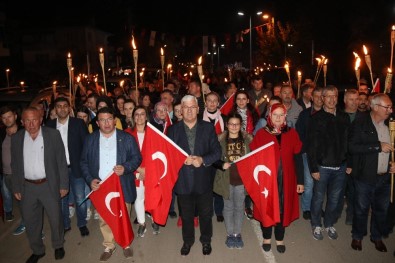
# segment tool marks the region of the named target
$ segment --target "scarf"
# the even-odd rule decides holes
[[[213,119],[214,121],[214,126],[219,122],[221,129],[221,131],[224,131],[224,124],[222,116],[221,118],[221,113],[218,109],[216,112],[212,113],[209,112],[206,107],[203,113],[203,120],[208,122],[212,122]]]

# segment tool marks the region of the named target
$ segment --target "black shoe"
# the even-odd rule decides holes
[[[181,251],[180,251],[182,256],[185,256],[189,254],[190,253],[191,245],[190,245],[186,243],[184,243],[181,249]]]
[[[71,231],[71,227],[67,228],[64,229],[64,234],[65,234],[70,231]]]
[[[309,211],[304,211],[303,214],[303,218],[306,220],[311,220],[311,212]]]
[[[175,219],[173,218],[177,218],[177,213],[174,211],[170,211],[169,214],[170,218]]]
[[[137,218],[137,216],[133,222],[133,224],[139,224]]]
[[[82,236],[88,236],[89,235],[89,231],[87,227],[85,226],[79,228],[81,235]]]
[[[381,252],[387,252],[387,249],[385,245],[382,241],[383,240],[374,240],[370,239],[371,242],[375,244],[376,251],[377,250]]]
[[[39,255],[33,254],[27,259],[26,263],[37,263],[39,259],[45,256],[45,253]]]
[[[253,212],[251,208],[246,208],[244,213],[246,216],[248,220],[253,219]]]
[[[217,215],[217,222],[223,222],[224,220],[224,219],[223,215]]]
[[[55,249],[55,259],[58,260],[63,259],[65,255],[65,251],[63,247]]]
[[[277,251],[280,253],[284,253],[286,249],[285,245],[277,245]]]
[[[210,255],[212,251],[212,249],[211,244],[207,243],[206,243],[202,245],[202,251],[203,255]]]
[[[271,249],[271,244],[262,244],[262,247],[265,252],[269,252]]]

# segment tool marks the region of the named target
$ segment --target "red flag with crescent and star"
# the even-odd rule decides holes
[[[187,153],[151,124],[147,122],[144,141],[144,154],[143,158],[146,164],[145,171],[146,176],[144,181],[145,189],[145,208],[147,212],[151,213],[153,219],[155,223],[162,225],[166,224],[167,219],[172,198],[172,194],[173,188],[178,178],[178,173],[188,155]]]
[[[245,155],[233,163],[237,166],[237,168],[246,190],[252,199],[254,204],[253,214],[255,219],[262,223],[263,226],[267,227],[272,226],[279,222],[280,222],[280,216],[279,201],[277,179],[277,170],[275,156],[274,142],[269,143],[264,145]]]
[[[172,123],[169,112],[167,111],[165,122],[165,126],[163,132],[164,134],[168,134],[167,133],[168,128],[172,125]]]
[[[234,97],[235,93],[233,93],[224,103],[221,107],[220,110],[223,115],[227,116],[231,111],[233,107],[234,103]]]
[[[99,189],[90,193],[89,196],[95,208],[102,218],[107,224],[110,227],[116,242],[123,248],[130,246],[134,238],[134,234],[132,228],[128,211],[124,199],[121,183],[118,175],[114,172],[100,183]]]

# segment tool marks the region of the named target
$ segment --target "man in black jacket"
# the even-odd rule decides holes
[[[311,223],[314,239],[319,240],[323,239],[322,231],[321,214],[322,206],[326,194],[327,198],[324,220],[324,227],[330,239],[337,239],[338,236],[334,225],[336,221],[336,211],[342,191],[345,180],[346,166],[348,129],[350,125],[350,119],[346,113],[336,109],[338,98],[338,91],[336,87],[332,86],[328,86],[323,88],[322,96],[323,100],[323,108],[311,117],[307,137],[308,139],[306,153],[311,174],[314,180],[314,189],[311,206]]]
[[[367,233],[367,228],[369,211],[371,208],[370,241],[374,243],[377,250],[381,252],[386,252],[387,248],[381,239],[388,234],[386,218],[390,196],[390,173],[395,173],[395,164],[389,162],[390,152],[395,149],[391,145],[390,133],[388,127],[384,122],[391,115],[393,106],[389,97],[385,94],[380,93],[373,96],[370,104],[371,108],[371,113],[362,116],[354,121],[351,127],[348,146],[354,161],[353,170],[356,170],[354,181],[355,185],[355,200],[354,215],[352,229],[352,240],[351,247],[355,250],[362,250],[362,239]]]

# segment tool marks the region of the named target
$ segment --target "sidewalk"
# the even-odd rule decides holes
[[[325,233],[323,241],[315,241],[312,236],[309,222],[302,218],[294,222],[291,226],[287,228],[285,236],[286,251],[283,255],[277,252],[274,240],[272,240],[272,252],[264,253],[261,247],[262,239],[260,228],[258,222],[254,220],[250,221],[245,219],[243,227],[243,238],[245,245],[243,249],[227,249],[224,243],[226,235],[224,223],[218,223],[213,216],[213,238],[212,242],[213,252],[208,257],[202,254],[202,248],[199,240],[199,228],[196,229],[196,240],[189,255],[185,257],[180,255],[180,249],[182,245],[181,229],[176,226],[177,219],[168,219],[167,226],[160,228],[160,234],[156,236],[152,234],[149,217],[147,220],[147,231],[144,238],[135,238],[132,244],[134,255],[132,259],[124,259],[121,247],[118,248],[108,262],[136,262],[159,263],[170,262],[197,263],[201,262],[214,263],[244,263],[267,262],[287,263],[292,262],[300,263],[315,262],[326,263],[339,262],[362,263],[366,262],[385,263],[395,262],[393,254],[395,247],[395,237],[392,233],[389,238],[384,240],[388,250],[387,254],[376,251],[373,244],[365,237],[362,251],[355,251],[350,247],[351,239],[351,227],[344,224],[343,216],[335,226],[339,234],[338,240],[330,240]],[[75,215],[72,219],[72,230],[65,235],[65,248],[66,254],[64,259],[56,262],[73,263],[89,263],[98,262],[103,249],[101,244],[102,239],[97,220],[91,219],[88,224],[90,236],[82,238],[76,225]],[[19,236],[13,236],[12,232],[19,224],[19,211],[15,210],[15,220],[11,222],[0,222],[0,262],[17,263],[25,262],[31,253],[25,233]],[[50,233],[48,221],[45,220],[44,229],[45,237],[44,242],[46,246],[46,256],[39,260],[40,263],[55,262],[54,253],[50,243]],[[137,225],[133,225],[133,230],[137,234]],[[135,215],[134,210],[130,220],[134,220]]]

